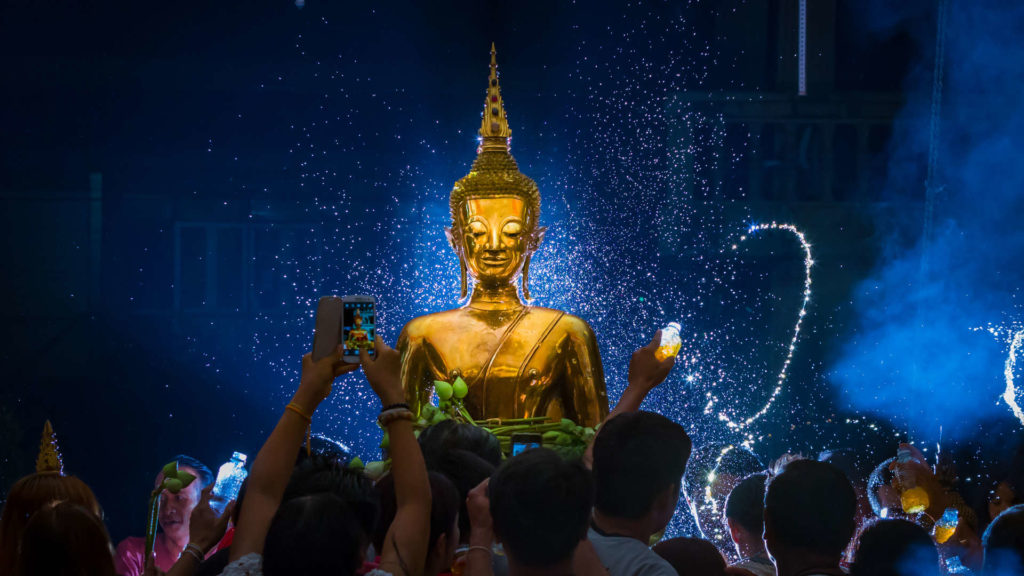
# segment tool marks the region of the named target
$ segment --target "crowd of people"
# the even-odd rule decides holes
[[[360,365],[343,363],[340,351],[317,362],[305,355],[299,386],[254,461],[238,498],[221,513],[211,504],[212,472],[200,462],[183,454],[174,460],[196,480],[174,493],[160,493],[159,531],[151,547],[144,538],[129,538],[113,546],[91,488],[45,455],[35,472],[10,487],[0,520],[0,576],[83,575],[222,575],[226,576],[341,575],[389,576],[452,575],[770,576],[920,576],[953,573],[1024,576],[1024,504],[1017,504],[1020,484],[1009,476],[994,489],[986,527],[952,486],[913,446],[901,445],[864,478],[837,452],[812,459],[790,454],[767,467],[745,450],[699,450],[716,458],[690,458],[695,449],[684,427],[661,415],[639,409],[646,395],[666,378],[675,360],[655,356],[657,337],[630,359],[627,388],[580,461],[571,461],[542,446],[505,459],[497,439],[483,428],[449,419],[414,434],[414,415],[403,401],[399,354],[378,339],[374,359],[362,352]],[[337,454],[302,449],[310,420],[338,376],[361,368],[383,408],[377,422],[389,433],[390,472],[375,482]],[[683,491],[702,537],[661,538],[677,511]],[[906,504],[913,488],[916,505]]]

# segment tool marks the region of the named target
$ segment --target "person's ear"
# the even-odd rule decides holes
[[[731,538],[733,542],[737,542],[741,539],[740,527],[737,522],[730,518],[726,518],[725,523],[728,530]]]
[[[438,538],[433,548],[429,554],[438,559],[439,562],[443,562],[446,558],[448,550],[448,533],[442,533]],[[441,566],[442,570],[448,567],[446,566]]]

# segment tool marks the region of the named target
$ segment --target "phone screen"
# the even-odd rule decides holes
[[[343,355],[357,357],[360,350],[365,349],[372,357],[375,353],[374,347],[375,333],[375,307],[373,302],[361,302],[345,301],[344,306],[342,333],[342,340],[344,347]]]
[[[541,444],[538,442],[514,442],[512,445],[512,456],[515,456],[530,449],[539,448]]]

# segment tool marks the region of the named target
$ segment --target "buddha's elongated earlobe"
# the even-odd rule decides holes
[[[460,243],[456,239],[455,234],[452,228],[446,227],[445,234],[448,241],[455,253],[459,261],[460,269],[460,282],[461,286],[459,299],[463,300],[467,297],[468,291],[467,266]]]
[[[467,265],[464,258],[460,255],[459,257],[460,271],[461,288],[460,293],[460,300],[464,300],[467,296],[468,291],[467,272]]]
[[[522,287],[523,295],[525,300],[531,300],[531,296],[529,290],[528,284],[529,276],[529,269],[531,256],[527,256],[524,263],[522,275]]]

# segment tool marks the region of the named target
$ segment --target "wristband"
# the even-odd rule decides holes
[[[403,408],[406,410],[411,410],[410,406],[406,402],[401,402],[385,406],[381,411],[383,413],[398,408]]]
[[[292,411],[298,415],[308,423],[311,423],[312,416],[304,411],[301,406],[294,402],[292,402],[286,405],[286,410]]]
[[[467,554],[474,550],[480,550],[488,553],[488,555],[493,555],[493,550],[489,547],[476,545],[478,546],[469,546],[466,550]]]
[[[193,557],[198,563],[202,563],[205,556],[199,547],[193,543],[190,543],[183,549],[182,554],[186,553]]]

